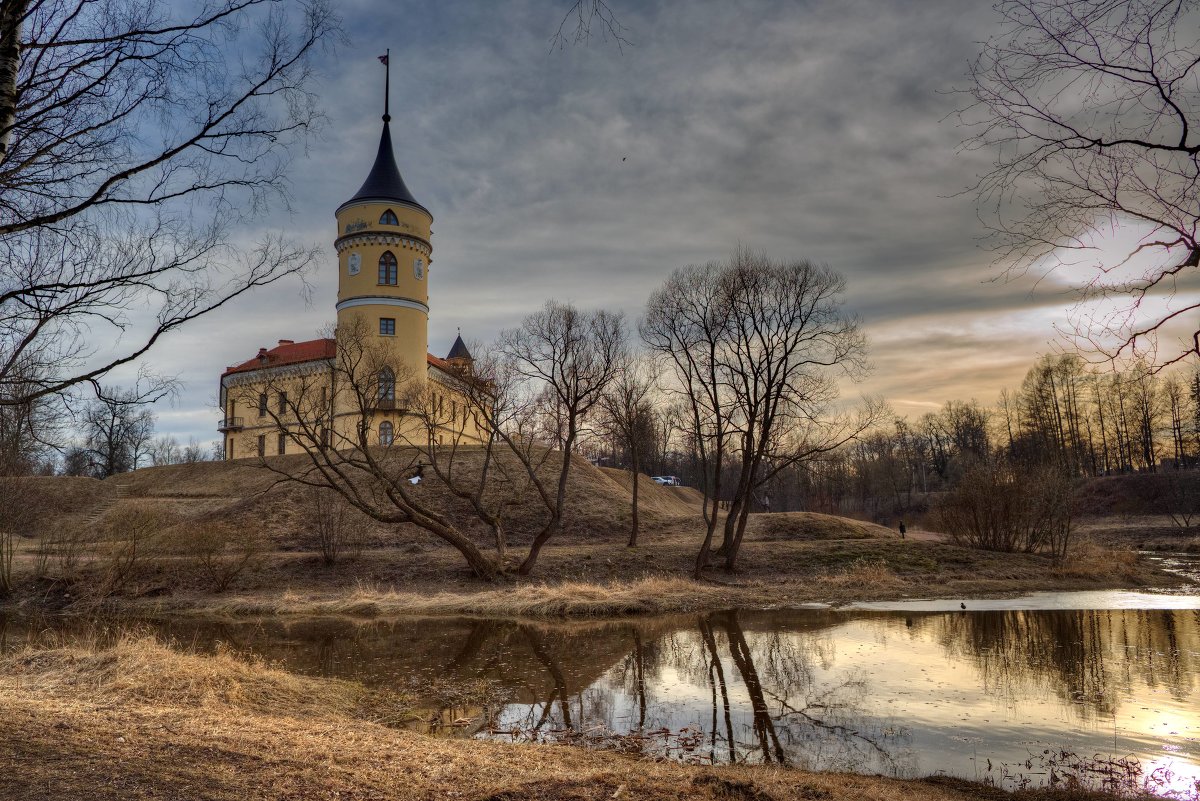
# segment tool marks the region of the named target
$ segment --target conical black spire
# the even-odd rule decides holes
[[[429,214],[428,210],[416,201],[403,181],[394,156],[389,126],[391,117],[389,111],[390,89],[390,49],[378,59],[385,67],[385,103],[381,139],[375,161],[367,178],[356,194],[341,206],[362,201],[376,201],[390,203],[399,203],[415,207]]]
[[[460,359],[473,360],[471,355],[460,334],[454,342],[450,351],[446,358],[448,360]]]
[[[356,193],[343,205],[363,201],[395,202],[415,207],[427,212],[415,199],[402,178],[396,162],[392,146],[389,123],[385,118],[379,148],[374,164],[364,183]]]

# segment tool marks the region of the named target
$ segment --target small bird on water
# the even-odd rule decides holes
[[[966,609],[965,603],[960,602],[960,608],[964,610]]]

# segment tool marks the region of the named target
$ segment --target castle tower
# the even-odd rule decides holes
[[[411,380],[426,381],[428,342],[428,272],[431,259],[431,213],[416,201],[402,178],[393,153],[386,89],[382,133],[375,161],[362,187],[335,211],[339,234],[335,242],[339,265],[337,323],[339,332],[351,331],[356,324],[391,351],[399,384]]]

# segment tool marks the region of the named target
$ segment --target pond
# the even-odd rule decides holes
[[[1102,608],[1081,609],[1061,598],[1038,601],[967,602],[968,609],[918,606],[845,610],[731,611],[581,624],[551,624],[463,618],[434,618],[362,623],[326,620],[224,624],[185,622],[155,625],[159,634],[182,647],[206,651],[222,646],[255,653],[299,673],[347,678],[416,692],[425,710],[420,728],[437,733],[518,741],[564,741],[700,762],[770,762],[817,770],[844,770],[911,778],[940,772],[1010,786],[1040,784],[1083,763],[1099,771],[1137,772],[1159,790],[1194,790],[1200,768],[1200,598],[1143,596],[1114,593],[1087,599]],[[5,634],[9,647],[30,635],[28,629],[10,621]]]

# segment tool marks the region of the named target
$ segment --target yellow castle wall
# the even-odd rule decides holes
[[[373,333],[390,353],[389,361],[403,366],[397,373],[424,377],[428,344],[428,280],[432,249],[430,244],[432,218],[426,212],[406,205],[375,202],[362,202],[345,206],[337,211],[338,237],[335,243],[339,267],[338,298],[338,327],[343,330],[354,330],[360,320],[364,330]],[[396,284],[380,282],[380,259],[388,251],[396,258]],[[395,320],[395,335],[380,335],[380,319]],[[388,209],[396,215],[396,225],[379,222]],[[351,259],[358,257],[358,274],[351,274]]]
[[[369,427],[369,445],[380,445],[380,423],[392,422],[395,446],[427,446],[427,421],[433,424],[435,444],[446,445],[457,439],[464,444],[481,443],[488,432],[468,411],[469,403],[465,395],[453,386],[453,378],[427,379],[421,387],[398,385],[394,408],[375,408],[363,413],[357,400],[344,385],[334,392],[331,369],[316,369],[301,375],[288,375],[290,365],[258,371],[254,374],[236,374],[236,385],[224,390],[226,418],[241,418],[242,428],[225,433],[226,454],[229,459],[258,458],[258,437],[264,437],[264,455],[278,455],[278,434],[286,428],[285,454],[303,452],[302,441],[312,446],[320,442],[322,428],[330,428],[329,441],[334,448],[355,447],[358,442],[357,428],[364,419]],[[266,393],[269,412],[259,415],[259,396]],[[280,413],[279,393],[287,393],[286,410]],[[409,413],[405,406],[412,406],[415,413]]]

